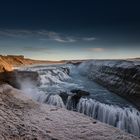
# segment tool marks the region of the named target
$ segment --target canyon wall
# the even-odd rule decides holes
[[[87,75],[89,79],[93,80],[105,87],[109,90],[127,99],[135,104],[138,108],[140,111],[140,61],[138,60],[115,60],[97,60],[93,61],[90,61],[82,63],[79,67],[79,69],[83,75]]]

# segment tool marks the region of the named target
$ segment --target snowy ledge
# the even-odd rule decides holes
[[[140,139],[132,135],[125,133],[122,131],[118,129],[108,125],[101,123],[82,114],[64,109],[48,105],[40,104],[27,97],[25,97],[21,91],[13,88],[6,84],[2,84],[4,85],[0,85],[0,140],[7,139],[9,140],[14,139],[18,140],[22,139],[29,140],[33,139],[40,140],[125,140],[136,140]]]

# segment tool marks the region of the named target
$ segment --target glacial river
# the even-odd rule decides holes
[[[82,71],[86,69],[85,67],[82,68],[78,66],[70,64],[65,64],[67,65],[41,65],[30,67],[25,67],[18,70],[34,71],[38,72],[40,80],[39,84],[38,86],[34,86],[30,81],[25,80],[20,83],[23,91],[29,96],[30,96],[34,99],[42,103],[50,104],[56,106],[65,108],[79,112],[89,116],[102,122],[114,126],[127,132],[135,135],[140,136],[140,112],[129,102],[115,94],[110,92],[106,89],[88,78],[88,76],[82,74]],[[89,93],[89,95],[88,96],[84,96],[79,99],[77,103],[74,103],[74,100],[72,100],[73,95],[72,90],[76,90],[85,91]],[[62,98],[64,97],[60,96],[61,93],[66,94],[67,94],[67,98]]]

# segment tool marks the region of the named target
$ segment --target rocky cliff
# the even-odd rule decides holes
[[[82,74],[86,74],[90,79],[95,81],[117,94],[129,100],[135,104],[138,108],[140,111],[140,63],[139,59],[137,60],[100,60],[90,61],[82,63],[79,67],[79,69],[82,69],[84,66],[84,70],[80,70]]]
[[[11,71],[12,71],[12,65],[8,63],[0,57],[0,72]]]
[[[8,55],[6,56],[0,55],[0,72],[11,71],[12,71],[12,67],[15,66],[31,65],[34,64],[41,64],[56,63],[61,63],[58,61],[47,61],[39,60],[35,60],[24,58],[24,56],[20,55]]]
[[[24,96],[24,95],[21,91],[17,90],[6,84],[2,84],[4,85],[0,85],[0,139],[3,140],[24,140],[22,139],[29,140],[125,140],[138,140],[139,138],[129,134],[127,134],[116,128],[106,125],[88,117],[78,113],[64,109],[52,106],[41,104],[38,103]]]

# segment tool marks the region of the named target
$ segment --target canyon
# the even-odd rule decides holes
[[[119,129],[109,125],[110,121],[106,124],[100,122],[105,122],[101,119],[107,119],[107,113],[106,116],[102,118],[101,113],[104,106],[108,112],[113,109],[117,110],[114,115],[114,119],[118,115],[117,111],[119,111],[121,116],[124,113],[128,114],[129,110],[122,110],[121,108],[115,107],[96,101],[96,98],[90,99],[91,94],[85,90],[76,88],[69,91],[73,94],[69,94],[66,92],[59,92],[59,88],[55,89],[54,85],[65,85],[67,81],[71,75],[71,66],[75,68],[82,75],[86,76],[88,80],[94,81],[98,83],[103,86],[109,90],[130,101],[139,109],[139,65],[139,61],[113,60],[104,60],[72,61],[74,62],[63,61],[63,64],[67,62],[68,67],[58,66],[59,68],[51,66],[47,69],[46,65],[51,64],[52,62],[48,61],[38,61],[26,59],[22,56],[1,56],[0,58],[2,58],[0,62],[1,67],[0,82],[1,80],[0,91],[0,109],[1,113],[0,122],[0,135],[1,139],[35,139],[42,140],[46,139],[51,140],[68,140],[72,139],[79,140],[81,139],[86,140],[124,140],[122,139],[131,140],[136,140],[140,138],[124,132]],[[36,90],[31,91],[36,87],[44,89],[46,86],[51,89],[52,94],[36,94]],[[96,106],[95,116],[97,109],[99,109],[97,119],[94,115],[93,118],[91,110],[92,106]],[[135,134],[139,137],[139,127],[136,131],[134,128],[128,128]],[[30,67],[26,66],[32,64],[41,64],[46,66]],[[13,70],[15,66],[22,66],[21,69]],[[134,116],[133,115],[130,108],[130,118]],[[54,66],[54,64],[60,64],[60,62],[53,62]],[[32,82],[33,87],[29,87]],[[41,67],[42,69],[38,71]],[[114,114],[110,114],[111,116]],[[140,124],[136,124],[137,126]],[[93,119],[96,118],[97,120]]]

